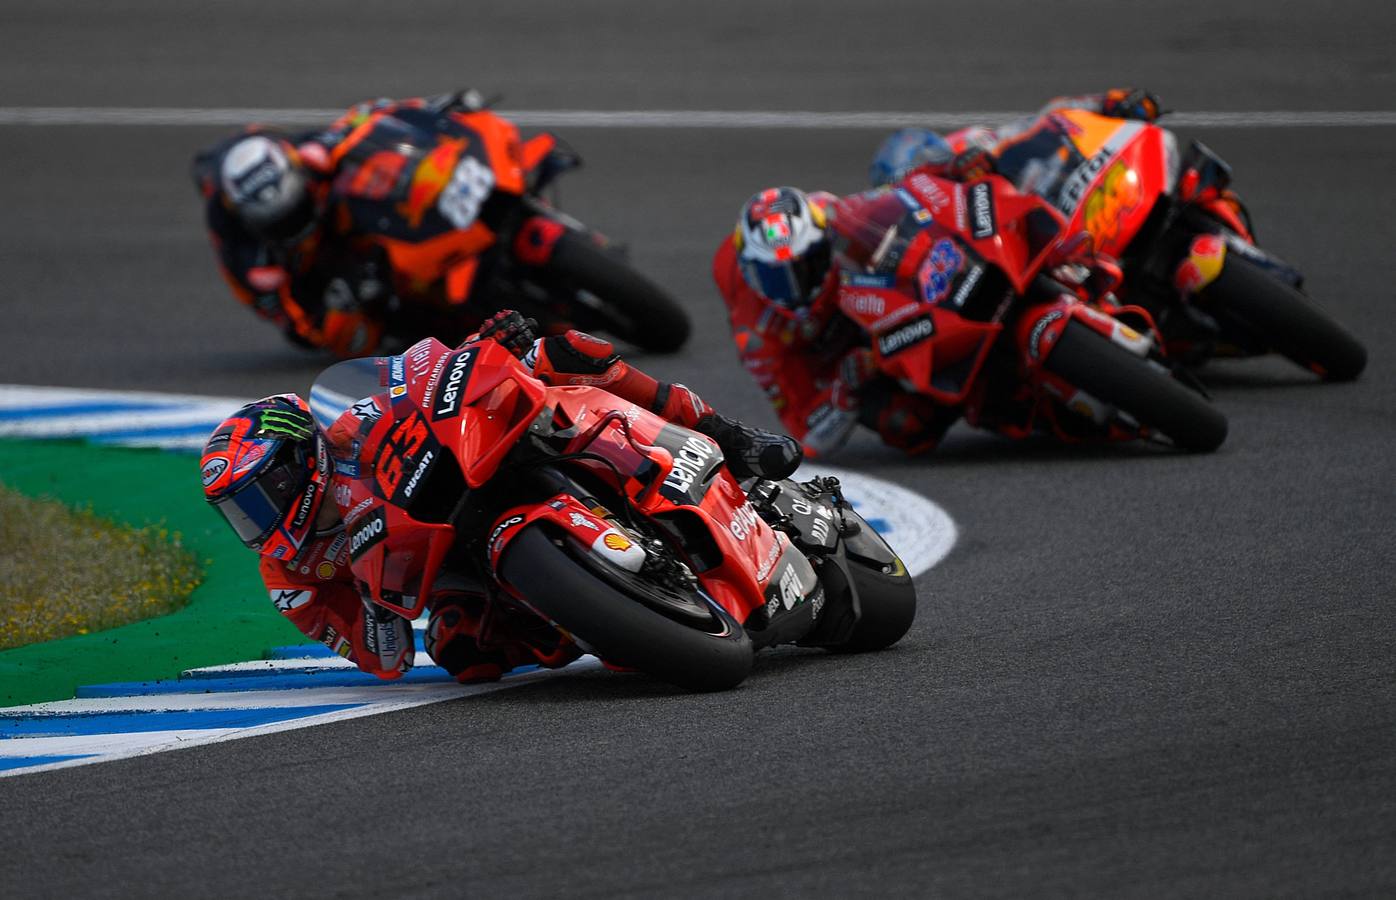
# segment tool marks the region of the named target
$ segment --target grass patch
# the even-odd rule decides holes
[[[0,485],[0,650],[106,629],[168,613],[186,604],[202,573],[195,556],[181,547],[180,536],[155,525],[137,529],[113,524],[85,510],[75,510],[56,502],[29,498]]]

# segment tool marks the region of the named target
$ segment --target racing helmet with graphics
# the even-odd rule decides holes
[[[952,160],[954,153],[949,143],[934,131],[922,128],[903,128],[891,134],[878,148],[869,167],[869,179],[872,187],[878,187],[892,184],[901,180],[913,169],[930,164],[944,165]]]
[[[748,286],[761,297],[792,310],[805,308],[820,292],[829,269],[828,210],[833,197],[823,191],[810,195],[791,187],[776,187],[757,192],[744,204],[733,237],[741,273]]]
[[[295,244],[306,237],[316,225],[317,213],[306,167],[298,150],[287,141],[269,134],[254,134],[236,141],[225,152],[219,170],[219,184],[228,207],[254,236],[270,242],[285,245]]]
[[[200,466],[206,501],[221,513],[245,545],[265,556],[291,561],[310,537],[315,536],[332,469],[325,439],[304,400],[292,393],[269,397],[244,406],[219,425],[206,443]]]

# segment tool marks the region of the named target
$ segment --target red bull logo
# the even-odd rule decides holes
[[[1174,281],[1176,287],[1183,293],[1196,293],[1212,283],[1220,274],[1224,261],[1226,246],[1223,240],[1215,235],[1208,234],[1194,238],[1189,255],[1175,270]]]
[[[443,138],[421,161],[413,174],[406,199],[396,207],[410,227],[417,228],[428,210],[450,179],[456,163],[468,145],[468,138]]]

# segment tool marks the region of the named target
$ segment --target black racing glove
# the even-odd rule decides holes
[[[956,155],[947,166],[947,174],[950,178],[964,182],[976,181],[994,173],[996,170],[994,157],[988,150],[981,147],[970,147]]]
[[[483,322],[478,334],[481,339],[491,339],[502,345],[521,360],[533,346],[537,338],[538,322],[531,318],[525,318],[515,310],[501,310]]]
[[[1153,123],[1162,112],[1158,97],[1154,94],[1145,90],[1124,88],[1107,91],[1102,101],[1101,114],[1112,117],[1138,120]]]
[[[353,312],[379,309],[386,304],[391,292],[391,287],[382,267],[377,261],[370,259],[349,264],[326,282],[322,297],[325,309],[343,312]]]

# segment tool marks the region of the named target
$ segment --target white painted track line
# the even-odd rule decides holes
[[[916,125],[933,128],[949,128],[972,124],[994,125],[1029,115],[1035,111],[935,110],[909,111],[615,110],[498,110],[504,116],[524,127],[682,128],[891,129]],[[343,114],[345,108],[191,107],[0,107],[0,126],[239,126],[253,122],[271,125],[323,125]],[[1159,123],[1169,127],[1278,128],[1309,127],[1396,127],[1396,110],[1346,111],[1308,110],[1277,110],[1273,111],[1194,111],[1169,114]]]

